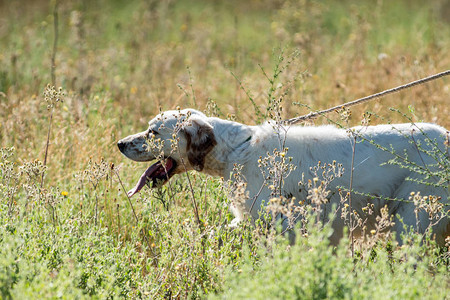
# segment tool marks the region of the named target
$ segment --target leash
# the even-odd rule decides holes
[[[393,88],[368,96],[361,98],[336,106],[323,110],[314,112],[310,112],[309,114],[289,119],[283,122],[287,125],[292,125],[297,123],[303,121],[314,118],[339,109],[352,106],[366,102],[375,98],[379,98],[389,94],[397,92],[402,90],[408,88],[428,82],[445,76],[450,75],[450,70],[446,70],[446,71],[417,80],[404,85]]]

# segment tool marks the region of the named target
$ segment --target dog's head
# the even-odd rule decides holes
[[[216,141],[212,125],[208,123],[207,118],[204,114],[198,111],[190,109],[183,110],[174,110],[161,113],[149,122],[149,128],[145,131],[126,137],[118,142],[118,146],[121,152],[127,157],[133,160],[143,162],[158,159],[158,161],[149,167],[143,174],[134,189],[129,192],[129,197],[138,192],[147,183],[152,181],[154,185],[167,182],[173,175],[184,171],[193,169],[199,171],[203,170],[206,156],[212,149],[216,145]]]

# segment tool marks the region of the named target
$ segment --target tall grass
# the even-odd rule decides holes
[[[336,249],[326,246],[327,229],[312,229],[294,245],[289,246],[282,239],[273,244],[270,234],[245,222],[233,230],[227,226],[232,218],[227,208],[227,192],[222,180],[191,173],[192,191],[185,175],[180,175],[162,189],[145,190],[133,202],[128,202],[119,178],[126,189],[136,181],[144,166],[123,158],[115,146],[119,138],[145,128],[147,121],[161,109],[192,106],[219,116],[253,124],[267,117],[281,119],[309,112],[306,108],[319,109],[328,107],[447,69],[449,64],[450,34],[444,1],[363,1],[356,4],[350,1],[276,1],[254,0],[243,3],[235,1],[59,1],[58,50],[55,59],[55,88],[65,92],[64,102],[54,107],[47,165],[43,165],[50,119],[44,91],[51,78],[51,51],[53,39],[53,1],[0,2],[0,196],[0,292],[2,298],[32,298],[36,296],[60,298],[118,297],[167,298],[250,296],[249,292],[258,291],[253,298],[269,295],[369,298],[374,295],[384,295],[382,287],[389,286],[389,297],[445,297],[448,262],[448,251],[414,241],[409,248],[395,249],[382,243],[360,252],[351,260],[346,240]],[[425,120],[449,127],[449,83],[444,79],[330,116],[330,120],[350,126],[370,117],[371,123]],[[196,200],[199,218],[197,222],[191,202],[192,195]],[[389,107],[409,112],[409,117],[390,111]],[[45,175],[45,185],[40,184],[40,177]],[[317,124],[329,121],[322,117]]]

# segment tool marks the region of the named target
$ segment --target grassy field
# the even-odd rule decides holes
[[[161,189],[146,189],[130,202],[124,191],[132,187],[146,166],[131,162],[119,153],[116,143],[120,138],[145,129],[148,121],[161,110],[192,107],[210,114],[255,125],[271,117],[273,101],[282,98],[282,117],[287,118],[326,108],[449,69],[450,63],[450,6],[446,0],[414,1],[287,1],[252,0],[246,1],[151,1],[135,0],[61,1],[57,7],[57,48],[53,51],[55,1],[0,1],[0,4],[0,263],[0,299],[62,298],[136,298],[311,299],[336,298],[445,299],[450,293],[448,248],[437,248],[431,243],[420,243],[418,235],[410,233],[408,246],[400,247],[381,240],[350,255],[347,238],[336,249],[327,245],[328,230],[311,223],[308,237],[299,238],[295,245],[288,245],[286,240],[244,223],[234,230],[226,228],[232,217],[227,208],[227,191],[221,179],[207,177],[194,172],[188,174],[195,188],[190,189],[185,175],[180,175]],[[426,121],[450,128],[450,80],[445,78],[315,120],[315,124],[338,123],[345,127],[360,124],[370,116],[370,123]],[[201,222],[196,224],[191,198],[197,199]],[[56,90],[52,89],[52,54],[55,58],[54,74]],[[48,155],[45,160],[50,125]]]

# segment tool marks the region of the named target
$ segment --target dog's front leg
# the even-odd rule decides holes
[[[238,227],[238,225],[241,221],[241,219],[236,217],[236,218],[233,219],[230,223],[229,225],[228,223],[228,227],[233,229],[237,227]]]

